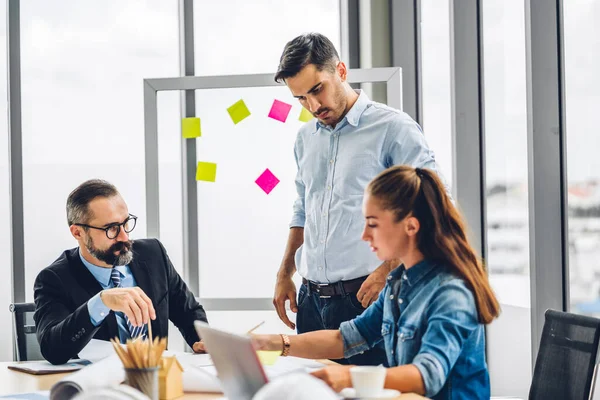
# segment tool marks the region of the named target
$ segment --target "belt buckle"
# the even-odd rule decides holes
[[[319,288],[317,289],[317,293],[319,293],[319,297],[320,298],[330,298],[333,296],[328,296],[322,295],[320,294],[321,292],[320,293],[320,287],[325,286],[329,286],[329,284],[317,284],[317,285]]]

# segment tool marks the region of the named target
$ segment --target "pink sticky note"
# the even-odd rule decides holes
[[[257,178],[255,182],[266,194],[270,193],[280,181],[268,168]]]
[[[292,107],[292,105],[282,102],[278,100],[274,100],[273,104],[269,113],[268,117],[278,120],[282,122],[285,122]]]

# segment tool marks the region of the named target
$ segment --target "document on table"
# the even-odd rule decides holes
[[[326,367],[323,363],[313,360],[290,356],[288,357],[279,357],[276,363],[268,366],[264,366],[265,371],[269,379],[275,379],[280,376],[296,372],[309,372]]]
[[[182,376],[183,382],[183,388],[185,392],[206,392],[219,393],[223,391],[211,358],[209,354],[200,354],[170,351],[166,351],[164,355],[168,357],[175,356],[184,369]]]
[[[46,361],[16,363],[7,367],[10,369],[36,375],[52,374],[77,371],[90,364],[101,360],[111,355],[115,354],[111,343],[107,341],[92,339],[78,355],[80,359],[73,359],[64,364],[58,365],[54,365]]]
[[[96,362],[101,360],[116,353],[113,347],[111,342],[102,340],[95,339],[91,339],[85,347],[78,354],[79,358],[84,359],[90,360],[92,362]]]
[[[222,392],[221,384],[217,376],[217,372],[210,359],[205,357],[207,355],[196,355],[188,353],[177,353],[176,356],[184,368],[183,377],[183,387],[185,392]],[[323,363],[317,361],[294,357],[280,357],[274,365],[264,366],[265,372],[269,380],[274,380],[281,376],[296,372],[303,372],[307,373],[324,367]]]
[[[125,372],[121,361],[117,355],[113,354],[74,373],[65,377],[58,382],[51,388],[50,395],[50,400],[57,400],[70,399],[80,392],[97,389],[109,386],[116,386],[125,380]]]
[[[74,359],[64,364],[58,365],[54,365],[46,361],[16,363],[8,366],[9,369],[36,375],[43,375],[77,371],[92,363],[85,359]]]
[[[164,357],[168,357],[175,356],[184,369],[187,367],[212,366],[213,362],[209,354],[201,354],[191,353],[172,351],[165,351],[163,354]]]
[[[69,399],[81,392],[118,385],[124,381],[125,375],[123,365],[114,351],[111,355],[63,378],[53,386],[50,392],[50,400]],[[183,388],[185,392],[210,392],[217,393],[222,392],[221,384],[217,376],[217,372],[209,355],[166,351],[164,356],[175,356],[183,367]],[[293,357],[280,357],[275,364],[264,367],[269,380],[294,372],[309,372],[323,367],[324,365],[317,361]],[[106,354],[101,348],[100,354]]]
[[[113,350],[113,354],[79,371],[64,378],[52,387],[50,399],[70,399],[78,393],[110,386],[116,386],[125,380],[125,373],[122,363]],[[163,356],[176,356],[184,368],[183,379],[183,387],[185,392],[222,392],[219,381],[212,365],[212,361],[208,355],[197,355],[189,353],[166,351]],[[205,368],[213,369],[208,373],[202,369]]]
[[[36,391],[38,392],[23,393],[10,395],[0,396],[0,399],[9,400],[49,400],[49,391]]]

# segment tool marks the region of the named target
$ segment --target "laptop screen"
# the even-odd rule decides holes
[[[253,347],[250,337],[234,334],[216,329],[201,321],[195,321],[195,329],[205,344],[207,350],[210,354],[226,397],[233,399],[250,400],[258,390],[268,382],[265,372]]]

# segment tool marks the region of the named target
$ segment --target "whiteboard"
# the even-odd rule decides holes
[[[196,140],[196,161],[217,163],[216,182],[196,181],[197,196],[184,196],[183,202],[197,202],[198,212],[197,224],[198,232],[198,243],[186,243],[189,249],[198,253],[198,282],[190,282],[192,287],[199,287],[197,297],[219,301],[238,299],[252,303],[253,299],[265,300],[272,297],[275,279],[286,245],[296,192],[294,182],[296,171],[293,148],[297,133],[303,123],[298,119],[302,108],[286,87],[275,83],[271,74],[144,79],[144,98],[147,232],[150,237],[160,237],[160,212],[158,182],[157,92],[172,90],[196,90],[196,116],[201,119],[202,137],[182,140]],[[374,68],[348,71],[349,83],[386,82],[388,104],[401,110],[401,68]],[[268,195],[254,182],[268,168],[280,181]],[[242,99],[252,114],[236,124],[232,120],[226,109]],[[292,106],[285,122],[267,117],[275,99]]]
[[[297,120],[302,107],[286,87],[263,87],[259,88],[216,89],[196,91],[196,115],[202,120],[202,137],[197,139],[197,160],[217,163],[216,182],[197,182],[198,204],[198,245],[200,288],[201,296],[210,298],[267,297],[272,295],[276,275],[286,244],[293,205],[296,195],[294,182],[296,170],[293,149],[296,133],[303,123]],[[252,115],[234,125],[226,109],[240,99],[244,101]],[[268,117],[274,99],[293,105],[285,123]],[[255,182],[267,168],[281,181],[267,195]]]

